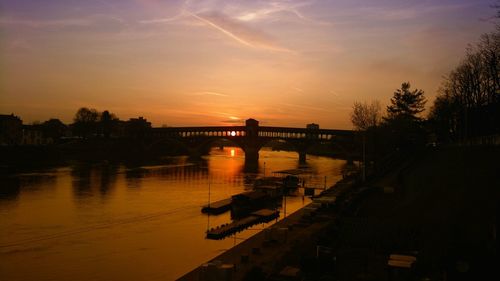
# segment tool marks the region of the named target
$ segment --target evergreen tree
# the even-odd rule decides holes
[[[426,100],[424,96],[424,91],[419,89],[410,90],[411,86],[409,82],[404,82],[406,83],[402,83],[401,88],[396,90],[393,97],[391,99],[391,104],[387,108],[388,117],[386,119],[390,120],[402,118],[406,118],[419,120],[418,114],[425,110],[425,106]]]

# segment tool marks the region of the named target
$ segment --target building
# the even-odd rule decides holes
[[[311,130],[318,130],[319,128],[319,124],[311,123],[312,124],[307,124],[306,127],[306,129]]]
[[[7,115],[2,114],[0,117],[0,145],[4,146],[9,145],[17,145],[21,144],[22,138],[22,120],[18,117],[13,114]]]
[[[141,117],[137,118],[130,118],[126,123],[125,128],[126,136],[131,137],[138,138],[143,137],[146,133],[148,131],[151,129],[151,122],[148,122],[147,119],[143,118],[144,117]]]
[[[21,144],[24,145],[28,145],[35,146],[51,144],[53,142],[52,138],[46,138],[44,135],[41,125],[23,125],[22,128],[22,139]]]

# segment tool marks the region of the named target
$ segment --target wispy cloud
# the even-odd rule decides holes
[[[306,16],[301,12],[300,12],[299,8],[310,5],[314,2],[303,1],[295,3],[292,1],[264,1],[260,6],[253,9],[247,9],[239,13],[236,17],[238,20],[245,21],[256,21],[268,19],[275,21],[277,20],[281,20],[285,19],[279,15],[284,14],[288,14],[304,22],[309,23],[324,25],[329,25],[329,22],[320,21]]]
[[[75,18],[49,19],[44,20],[34,19],[29,19],[8,17],[0,18],[0,26],[14,26],[32,28],[38,29],[45,28],[58,28],[77,27],[77,28],[98,26],[101,28],[107,28],[111,26],[121,25],[119,26],[125,25],[125,21],[119,17],[111,15],[101,14],[94,14],[85,17]]]
[[[31,20],[27,19],[5,18],[0,18],[0,25],[9,26],[21,26],[33,28],[53,27],[76,26],[88,26],[92,24],[91,20],[85,19],[70,19],[48,20]]]
[[[230,125],[239,124],[243,124],[243,121],[239,119],[228,119],[224,120],[219,121],[226,124],[232,124]]]
[[[281,52],[295,53],[295,52],[280,44],[267,32],[273,27],[268,23],[294,18],[306,23],[321,24],[330,24],[328,23],[315,20],[305,16],[298,8],[310,5],[314,2],[294,1],[190,1],[187,0],[177,7],[179,11],[175,15],[166,17],[140,20],[139,23],[144,24],[186,24],[193,25],[193,21],[189,21],[188,18],[194,19],[197,22],[213,29],[223,34],[228,38],[246,47]],[[266,30],[258,29],[254,26],[263,20],[267,21]]]
[[[231,39],[243,45],[254,48],[268,49],[269,50],[283,52],[288,52],[292,53],[293,51],[279,45],[268,35],[262,31],[250,28],[250,27],[240,22],[236,21],[221,13],[215,12],[200,14],[188,13],[193,17],[206,24],[210,27],[222,33]]]
[[[296,104],[286,103],[282,103],[283,106],[296,108],[305,110],[310,111],[320,111],[327,112],[330,110],[323,108],[322,108],[315,106],[309,106]]]
[[[384,21],[398,21],[414,19],[433,13],[438,14],[443,13],[447,13],[456,12],[460,10],[468,9],[474,4],[474,0],[468,3],[443,4],[436,0],[436,3],[422,3],[416,4],[411,7],[390,8],[377,6],[367,7],[360,8],[358,11],[370,18],[377,20]]]
[[[140,20],[139,23],[144,24],[167,23],[175,22],[179,20],[180,20],[185,17],[186,17],[187,13],[186,14],[185,10],[181,10],[180,13],[171,17],[160,18],[145,20]]]
[[[197,92],[191,93],[188,95],[195,96],[213,96],[224,97],[228,97],[229,95],[223,93],[208,91],[203,91],[201,92]]]

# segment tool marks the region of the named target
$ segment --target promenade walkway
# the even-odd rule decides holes
[[[320,232],[333,221],[335,216],[333,212],[318,212],[318,203],[313,202],[270,227],[262,231],[225,252],[214,258],[210,262],[197,268],[177,280],[184,281],[212,280],[202,278],[207,275],[203,272],[209,270],[209,263],[213,265],[231,272],[221,273],[218,274],[232,275],[230,280],[242,280],[245,275],[252,267],[257,266],[261,268],[266,273],[279,271],[287,265],[281,264],[287,254],[291,252],[293,248],[299,246],[307,241],[310,241],[311,237]],[[323,194],[330,197],[337,195],[347,190],[352,185],[344,182],[336,184]],[[213,279],[214,280],[223,280],[227,277],[220,276]]]

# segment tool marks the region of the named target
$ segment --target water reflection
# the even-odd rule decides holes
[[[92,197],[97,195],[103,198],[107,197],[110,192],[114,188],[120,166],[118,164],[106,162],[98,163],[79,162],[72,165],[70,175],[71,173],[74,194],[77,199],[83,199],[88,197]]]
[[[254,161],[245,161],[244,166],[243,172],[246,173],[255,174],[259,172],[259,163]]]
[[[141,186],[142,178],[146,176],[147,170],[141,167],[133,167],[135,168],[130,168],[125,171],[125,177],[128,189],[129,188],[140,188]]]
[[[252,170],[245,163],[244,153],[239,148],[226,148],[222,150],[214,149],[209,156],[191,163],[186,157],[167,158],[160,162],[118,163],[73,163],[69,166],[45,173],[18,175],[0,178],[0,234],[0,279],[11,280],[149,280],[161,275],[163,280],[173,280],[194,267],[213,258],[223,249],[227,249],[258,232],[261,227],[254,227],[238,233],[238,241],[229,239],[216,241],[204,239],[207,228],[231,222],[230,212],[206,218],[200,208],[208,202],[208,187],[210,183],[211,201],[220,200],[245,191],[251,186],[256,177],[262,176],[265,169],[268,176],[274,171],[297,168],[297,153],[261,151],[259,162]],[[306,175],[310,183],[317,177],[322,184],[326,174],[330,185],[340,176],[340,168],[344,162],[321,157],[308,158],[310,173]],[[286,197],[286,214],[293,212],[308,202],[300,193]],[[1,248],[2,245],[12,245],[20,242],[29,241],[21,246]],[[279,199],[280,218],[284,215],[284,205]],[[38,251],[21,251],[38,247]]]
[[[100,171],[101,171],[100,176],[100,183],[99,190],[102,195],[106,194],[113,188],[116,181],[119,168],[119,165],[115,163],[105,163],[99,167]]]
[[[0,177],[0,200],[13,201],[18,199],[22,192],[44,192],[44,190],[51,188],[55,181],[57,176],[50,172],[42,173],[44,172],[35,172],[31,173],[26,173],[20,174],[16,176],[8,176]]]
[[[0,182],[2,182],[2,186],[0,189],[0,200],[12,201],[18,198],[20,193],[21,187],[20,179],[16,177],[17,178],[11,177],[2,177],[1,179],[0,177]]]

